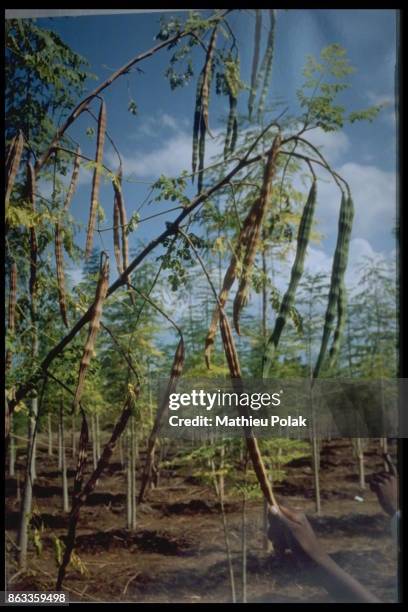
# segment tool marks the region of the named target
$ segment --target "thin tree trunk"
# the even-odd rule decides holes
[[[20,521],[18,539],[18,546],[19,550],[18,559],[19,567],[22,569],[26,567],[27,561],[28,533],[29,525],[31,517],[32,505],[32,494],[34,479],[34,454],[35,422],[30,415],[28,424],[29,430],[28,434],[27,455],[26,471],[22,498],[21,502]]]
[[[319,517],[321,513],[320,480],[319,475],[320,466],[320,462],[318,441],[315,435],[313,435],[312,442],[312,448],[313,470],[314,481],[315,495],[315,502],[316,512]]]
[[[122,435],[119,440],[119,460],[121,465],[122,471],[124,467],[124,461],[123,446],[123,442]]]
[[[36,395],[31,401],[31,409],[32,413],[30,425],[30,434],[33,438],[32,449],[32,475],[34,481],[37,478],[36,465],[36,455],[37,445],[36,426],[38,415],[38,396]]]
[[[61,431],[59,426],[57,430],[58,442],[58,470],[61,471],[62,469],[62,462],[63,464],[62,457],[62,444]]]
[[[129,427],[127,431],[126,442],[127,442],[126,447],[127,452],[126,463],[127,485],[127,529],[131,530],[132,522],[132,486],[131,484],[132,480],[131,457],[131,432]]]
[[[53,441],[52,424],[52,420],[51,413],[48,413],[47,422],[48,420],[48,456],[52,457],[53,453]]]
[[[247,477],[247,460],[245,466],[245,474],[244,487],[242,509],[242,603],[247,603],[247,544],[246,521],[246,492],[245,488],[247,483],[246,479]]]
[[[10,432],[9,455],[9,476],[14,478],[15,474],[15,469],[16,449],[14,431],[13,415],[11,415],[10,420]]]
[[[74,412],[72,415],[71,430],[72,455],[73,460],[76,456],[76,420]]]
[[[95,470],[97,465],[97,455],[96,424],[96,419],[94,414],[93,413],[91,419],[92,441],[93,465],[93,469]]]
[[[136,530],[136,436],[134,418],[135,417],[131,417],[131,528],[133,531]]]
[[[31,409],[28,421],[28,432],[27,455],[23,493],[21,503],[20,520],[18,538],[18,546],[19,550],[18,557],[18,563],[20,568],[25,568],[27,563],[28,531],[31,517],[33,484],[35,479],[36,433],[37,431],[36,424],[38,416],[38,401],[37,390],[31,401]],[[38,355],[38,337],[34,303],[32,303],[32,322],[33,328],[32,356],[35,360]]]
[[[220,503],[221,512],[225,544],[227,559],[231,592],[232,603],[236,603],[236,592],[235,585],[234,570],[232,561],[232,557],[228,534],[228,528],[224,504],[224,500],[220,492],[219,484],[217,481],[216,471],[214,462],[212,459],[211,464],[213,474],[214,488]]]
[[[356,451],[356,455],[358,462],[359,483],[360,489],[366,489],[365,478],[365,474],[364,453],[363,446],[361,438],[356,438],[355,445]]]
[[[223,443],[220,449],[220,463],[219,468],[220,466],[219,485],[220,495],[224,500],[225,483],[224,472],[223,474],[225,459],[225,447]]]
[[[21,486],[19,473],[17,471],[16,476],[16,500],[19,504],[21,501]]]
[[[95,416],[95,420],[96,440],[96,456],[98,461],[99,459],[101,454],[100,447],[100,439],[101,435],[100,430],[100,423],[99,416],[98,412]]]
[[[60,409],[59,422],[59,433],[61,441],[61,469],[62,479],[63,501],[63,512],[69,512],[68,487],[66,463],[65,443],[64,436],[64,426],[63,403],[61,399]]]

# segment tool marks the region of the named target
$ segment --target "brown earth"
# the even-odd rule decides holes
[[[159,487],[149,492],[147,501],[138,507],[137,532],[126,531],[126,476],[121,467],[118,456],[114,456],[110,467],[81,511],[75,550],[86,570],[83,574],[77,569],[69,567],[63,586],[72,601],[163,602],[203,603],[232,601],[220,505],[210,487],[199,484],[186,469],[162,474]],[[395,601],[396,558],[387,516],[383,513],[373,492],[359,489],[356,463],[349,440],[334,440],[323,444],[321,459],[322,516],[315,515],[312,469],[308,458],[294,461],[287,467],[285,480],[275,487],[277,496],[285,505],[305,512],[326,549],[335,560],[383,601]],[[68,518],[62,511],[61,487],[56,457],[50,457],[40,446],[38,454],[37,478],[34,490],[34,515],[31,523],[41,532],[42,551],[39,555],[30,544],[27,571],[19,573],[14,559],[19,507],[16,478],[6,478],[7,573],[10,590],[54,590],[57,570],[53,542],[54,535],[65,539]],[[247,602],[322,602],[331,601],[311,569],[300,568],[290,553],[283,559],[264,551],[262,527],[263,505],[261,500],[247,501]],[[242,601],[242,566],[241,543],[242,503],[238,496],[234,497],[227,487],[225,508],[234,564],[237,600]],[[378,440],[372,440],[365,453],[367,474],[383,468]],[[16,468],[22,479],[23,456],[19,455]],[[69,477],[71,484],[75,463],[69,461]],[[365,501],[356,501],[354,496],[361,496]]]

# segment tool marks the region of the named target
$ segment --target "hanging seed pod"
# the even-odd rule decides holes
[[[231,377],[234,378],[241,378],[241,373],[239,361],[238,356],[232,334],[232,331],[228,320],[225,314],[222,312],[220,319],[220,327],[222,339],[224,350],[229,368]]]
[[[347,310],[347,303],[346,290],[343,282],[342,282],[339,289],[339,295],[337,307],[337,321],[336,328],[334,333],[332,345],[329,354],[330,358],[329,365],[330,369],[334,366],[337,359],[340,348],[341,340],[345,326]]]
[[[87,232],[85,254],[86,259],[90,256],[93,244],[93,238],[99,202],[99,194],[100,184],[101,168],[103,160],[103,153],[106,128],[106,106],[104,101],[102,101],[98,121],[97,144],[95,160],[95,167],[93,175],[90,212]]]
[[[263,376],[267,377],[284,327],[288,316],[294,304],[295,294],[304,269],[304,263],[311,232],[317,196],[317,186],[315,178],[312,183],[302,215],[298,231],[296,253],[294,263],[292,267],[289,285],[281,303],[278,316],[276,320],[274,329],[268,341],[265,352],[263,370]]]
[[[224,148],[224,160],[234,151],[236,145],[238,133],[237,104],[239,90],[241,86],[239,62],[239,58],[234,60],[231,55],[225,62],[225,81],[228,92],[229,100],[229,114],[227,124],[227,129]]]
[[[257,90],[260,82],[263,78],[263,84],[258,106],[258,120],[261,120],[263,115],[265,102],[271,79],[274,50],[276,18],[275,9],[269,9],[270,19],[270,27],[268,35],[267,45],[261,68],[258,75],[256,90]]]
[[[203,79],[203,74],[202,72],[197,82],[196,101],[195,110],[194,114],[193,135],[192,158],[192,182],[194,182],[194,178],[197,166],[199,154],[199,138],[200,128],[202,117],[202,113],[201,94]]]
[[[262,9],[255,9],[256,17],[255,23],[254,40],[254,52],[252,64],[251,79],[251,83],[249,96],[248,103],[248,111],[249,121],[252,117],[253,110],[256,94],[257,74],[259,62],[260,52],[261,33],[262,23]]]
[[[119,220],[121,227],[122,249],[122,264],[123,268],[122,273],[129,265],[129,251],[127,229],[127,218],[122,189],[122,165],[120,167],[113,183],[115,195],[114,212],[116,207],[119,214]],[[128,284],[130,298],[134,305],[134,295]],[[127,277],[125,282],[130,283],[130,277]],[[114,242],[118,239],[114,237]],[[117,263],[118,259],[116,259]]]
[[[281,141],[281,137],[278,134],[275,138],[272,146],[268,154],[264,174],[261,194],[258,200],[250,226],[250,231],[243,263],[243,269],[238,290],[233,305],[233,317],[235,329],[239,335],[240,332],[239,319],[241,311],[247,302],[250,288],[250,282],[253,266],[259,243],[261,230],[266,211],[271,197],[272,185],[273,180],[276,170],[276,162]]]
[[[87,422],[84,411],[82,413],[82,422],[79,441],[78,458],[76,471],[74,479],[73,496],[74,500],[78,496],[81,490],[85,472],[87,460],[89,439],[89,431]]]
[[[199,163],[197,185],[198,193],[201,193],[203,185],[203,173],[205,162],[205,146],[206,132],[204,120],[202,118],[200,127],[199,148]]]
[[[102,313],[102,306],[107,294],[109,283],[109,260],[106,254],[101,253],[101,262],[100,273],[96,290],[95,298],[92,310],[92,314],[89,326],[88,334],[80,364],[77,385],[74,400],[74,410],[81,398],[85,381],[86,372],[88,368],[98,332]]]
[[[138,499],[138,503],[142,503],[146,488],[150,480],[152,473],[152,468],[154,461],[154,457],[157,440],[163,416],[168,408],[170,394],[174,392],[177,381],[180,377],[184,366],[185,356],[185,350],[183,338],[181,338],[178,344],[173,361],[169,382],[162,402],[157,412],[152,430],[148,441],[146,457]]]
[[[8,333],[13,334],[15,330],[15,318],[16,306],[17,284],[17,264],[13,261],[10,268],[9,294],[8,305]],[[6,356],[5,370],[8,372],[11,366],[12,360],[12,353],[11,349],[7,349]]]
[[[56,223],[55,228],[55,249],[56,267],[57,277],[58,297],[60,312],[64,325],[68,328],[67,306],[66,302],[65,281],[63,253],[62,229],[60,223]]]
[[[80,154],[81,156],[81,151],[79,145],[78,145],[75,156],[74,161],[73,171],[71,177],[69,188],[67,192],[64,204],[63,211],[67,212],[71,203],[72,199],[74,195],[78,184],[80,164],[81,159]]]
[[[237,138],[237,98],[229,94],[229,106],[230,106],[228,119],[227,124],[227,129],[224,147],[224,160],[226,160],[230,154],[234,151]]]
[[[20,129],[18,136],[13,139],[7,156],[6,175],[5,209],[7,210],[8,205],[20,164],[22,154],[24,146],[24,139],[23,134]]]
[[[338,232],[337,242],[332,267],[331,280],[322,339],[319,353],[313,374],[313,378],[317,378],[320,372],[326,354],[330,336],[332,331],[340,296],[340,291],[344,278],[347,265],[350,239],[354,214],[354,205],[351,196],[343,193],[340,208]],[[338,337],[337,343],[341,340]]]
[[[204,69],[201,93],[202,115],[206,131],[212,136],[209,127],[209,99],[213,65],[213,58],[215,47],[217,32],[217,25],[213,30],[210,40],[207,53]]]
[[[31,225],[29,230],[30,238],[30,267],[29,288],[30,296],[34,299],[36,291],[38,247],[36,233],[34,225]],[[36,208],[35,194],[36,190],[36,181],[34,169],[31,163],[28,163],[27,168],[27,190],[28,200],[31,206],[32,211],[35,212]]]
[[[257,440],[253,433],[252,428],[248,427],[244,427],[246,443],[249,455],[253,464],[254,470],[263,493],[267,501],[271,505],[277,505],[258,444]],[[233,381],[233,386],[237,393],[241,393],[242,387],[241,371],[238,356],[233,338],[232,331],[226,315],[222,312],[220,320],[220,327],[224,349],[231,377]],[[238,404],[238,411],[241,416],[248,417],[248,409],[240,404]]]
[[[17,137],[15,136],[14,136],[11,141],[9,146],[7,150],[5,164],[6,172],[6,176],[7,176],[11,161],[12,158],[14,154],[14,151]]]
[[[203,179],[203,172],[205,160],[205,140],[207,131],[211,134],[208,127],[209,105],[209,100],[211,80],[213,67],[213,58],[215,47],[217,31],[217,26],[213,29],[207,50],[205,62],[198,81],[197,87],[195,111],[194,115],[193,138],[192,172],[195,175],[198,161],[198,192],[200,193],[202,189]]]
[[[114,252],[118,273],[120,276],[123,272],[123,267],[121,251],[120,239],[119,228],[120,222],[120,218],[119,207],[117,199],[116,191],[114,195],[113,218],[113,234]]]

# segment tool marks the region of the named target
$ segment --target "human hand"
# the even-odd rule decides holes
[[[396,470],[388,454],[384,454],[384,458],[388,466],[389,472],[384,471],[373,475],[369,480],[371,490],[376,493],[379,502],[384,511],[391,517],[398,511],[398,479]]]
[[[321,563],[327,559],[327,555],[324,550],[308,520],[304,514],[292,510],[281,505],[271,507],[269,514],[269,528],[268,535],[272,542],[276,543],[277,538],[277,534],[282,532],[282,526],[286,532],[286,541],[282,545],[282,534],[278,541],[281,543],[281,553],[283,547],[289,548],[300,558],[308,558],[313,559],[316,563]]]
[[[274,544],[278,541],[281,547],[284,542],[283,550],[289,547],[296,555],[297,559],[308,559],[317,563],[318,577],[318,583],[323,585],[335,598],[341,601],[350,601],[368,603],[379,603],[378,599],[354,578],[342,569],[324,550],[305,515],[280,505],[271,507],[268,517],[270,525],[268,535]]]

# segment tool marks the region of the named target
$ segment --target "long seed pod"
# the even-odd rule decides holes
[[[243,269],[238,290],[234,300],[233,309],[233,317],[235,329],[239,335],[240,332],[239,319],[241,311],[247,302],[248,298],[252,270],[259,243],[261,230],[266,211],[271,197],[273,179],[276,171],[276,162],[281,141],[280,135],[277,135],[268,154],[265,168],[261,193],[255,209],[245,255],[243,263]]]
[[[338,232],[337,242],[332,267],[331,280],[322,339],[319,353],[313,373],[313,378],[317,378],[320,372],[326,354],[330,336],[332,331],[338,305],[342,283],[344,282],[344,277],[347,265],[350,239],[354,214],[354,205],[351,196],[343,193],[340,208]]]
[[[106,296],[109,284],[109,260],[106,254],[102,253],[101,258],[101,266],[100,273],[97,285],[94,303],[92,309],[92,314],[89,326],[88,334],[80,364],[77,385],[74,400],[74,410],[81,398],[85,381],[86,372],[88,368],[98,332],[102,313],[102,306]]]
[[[259,82],[263,78],[263,84],[258,106],[258,120],[262,118],[265,102],[271,79],[274,50],[276,18],[275,9],[269,9],[270,17],[270,27],[268,35],[267,45],[261,68],[258,75]]]
[[[8,303],[8,333],[13,334],[15,330],[15,318],[16,306],[17,284],[17,266],[15,261],[12,261],[10,269],[9,296]],[[12,352],[10,348],[8,348],[6,354],[6,362],[5,366],[6,372],[10,369],[12,361]]]
[[[170,377],[166,391],[161,404],[157,412],[152,430],[148,441],[146,457],[141,483],[138,499],[138,503],[142,502],[144,497],[145,491],[151,477],[155,451],[158,435],[163,417],[164,413],[168,410],[169,397],[174,391],[177,381],[180,377],[184,366],[185,355],[185,351],[183,338],[181,338],[178,344],[173,361]]]
[[[194,182],[194,177],[196,172],[199,155],[199,141],[200,127],[202,119],[202,113],[201,94],[203,79],[203,73],[201,73],[197,83],[196,98],[196,102],[194,115],[193,130],[192,162],[192,182]]]
[[[55,226],[55,249],[56,267],[57,277],[58,297],[60,312],[64,325],[68,328],[68,322],[66,298],[65,283],[63,252],[63,246],[62,235],[63,231],[59,222],[57,222]]]
[[[225,80],[229,98],[229,114],[227,124],[227,129],[224,148],[224,160],[234,151],[236,144],[238,133],[237,104],[240,85],[240,77],[239,58],[234,59],[232,56],[225,62]]]
[[[13,139],[7,156],[6,175],[5,209],[7,210],[8,205],[20,164],[22,154],[24,146],[24,139],[23,134],[20,129],[18,136]]]
[[[217,31],[217,26],[215,26],[212,32],[207,51],[204,66],[202,70],[198,81],[194,119],[193,136],[193,151],[192,168],[193,174],[195,174],[198,160],[198,192],[201,192],[203,181],[203,172],[205,160],[205,140],[207,131],[211,135],[209,128],[209,101],[210,89],[213,66],[213,58],[215,47]]]
[[[93,238],[99,201],[100,178],[101,174],[101,167],[103,160],[103,155],[106,127],[106,106],[104,101],[102,101],[98,120],[97,145],[95,160],[95,167],[93,175],[90,212],[87,232],[85,254],[85,258],[87,259],[91,253],[93,244]]]
[[[234,120],[236,119],[237,107],[237,99],[230,94],[229,97],[229,107],[230,107],[228,116],[227,127],[227,132],[225,136],[224,151],[224,159],[228,159],[227,158],[231,151],[231,147],[232,135],[234,128]]]
[[[215,26],[212,32],[207,52],[203,75],[203,79],[201,93],[202,116],[205,126],[206,131],[211,135],[209,128],[209,100],[211,80],[213,67],[212,65],[217,33],[217,26]]]
[[[120,223],[120,219],[119,206],[117,200],[116,191],[114,195],[113,216],[113,234],[114,252],[118,273],[120,276],[123,272],[123,267],[121,251],[120,238],[119,227]]]
[[[81,490],[85,472],[87,460],[88,453],[89,435],[89,430],[85,414],[86,413],[82,412],[82,422],[79,441],[78,455],[77,466],[75,475],[74,479],[73,494],[73,506],[79,493]]]
[[[36,233],[34,225],[31,225],[29,230],[30,238],[30,266],[29,289],[30,295],[32,299],[35,297],[36,290],[38,246]],[[35,198],[36,188],[36,181],[34,169],[31,163],[28,163],[27,168],[27,191],[28,199],[30,203],[32,211],[35,212],[36,208],[36,202]]]
[[[255,21],[254,40],[254,52],[252,64],[251,79],[251,83],[249,96],[248,103],[248,114],[250,121],[252,117],[253,110],[256,94],[257,72],[259,63],[260,51],[261,34],[262,22],[262,9],[255,9],[256,17]]]
[[[261,454],[256,437],[253,433],[252,428],[244,426],[244,430],[247,447],[249,455],[253,464],[254,470],[260,485],[262,491],[269,505],[277,505]],[[242,388],[242,383],[240,366],[238,356],[233,338],[232,331],[226,315],[223,312],[220,319],[220,327],[224,349],[231,376],[233,383],[234,389],[239,393]],[[238,410],[241,416],[248,417],[248,408],[238,403]]]
[[[129,251],[127,229],[127,217],[122,188],[122,165],[120,167],[113,183],[115,195],[114,210],[115,211],[116,206],[119,214],[119,220],[121,227],[122,251],[122,258],[123,272],[129,265]],[[129,290],[129,294],[133,305],[134,303],[134,296],[128,284]],[[130,277],[128,275],[126,281],[129,285],[130,282]],[[119,260],[116,258],[117,264]],[[115,226],[114,231],[115,233]],[[115,236],[114,241],[115,243]]]
[[[268,341],[264,356],[263,373],[264,379],[268,376],[273,359],[288,315],[294,304],[295,294],[302,275],[303,274],[305,257],[311,233],[317,196],[317,186],[315,178],[312,183],[302,215],[298,230],[296,256],[292,267],[289,285],[281,303],[278,316],[276,320],[274,329]]]
[[[203,174],[205,163],[205,154],[206,134],[206,130],[204,121],[202,118],[200,127],[199,144],[199,163],[197,185],[198,193],[201,193],[203,185],[203,178],[204,180]]]
[[[7,150],[5,164],[6,172],[6,176],[7,176],[11,161],[12,158],[14,154],[14,152],[17,136],[14,136],[11,141]]]
[[[347,307],[347,302],[346,289],[343,281],[340,285],[339,291],[339,295],[337,307],[337,321],[332,344],[329,354],[330,358],[329,365],[330,369],[334,366],[337,359],[340,348],[341,342],[342,337],[346,321]]]
[[[80,164],[81,158],[81,150],[78,144],[75,156],[73,170],[69,187],[66,196],[63,209],[64,212],[67,212],[71,203],[72,199],[74,195],[78,184]]]

